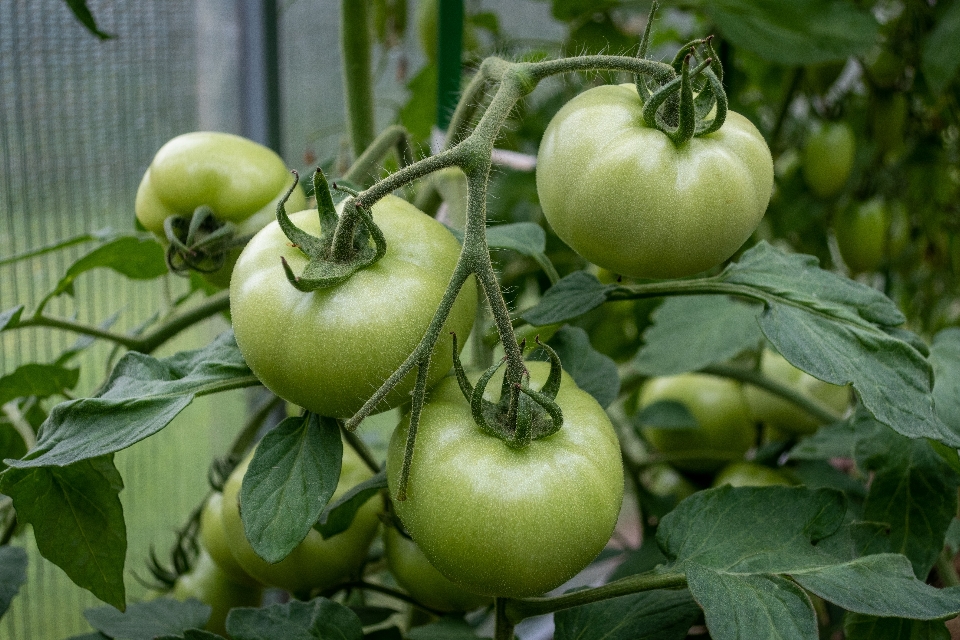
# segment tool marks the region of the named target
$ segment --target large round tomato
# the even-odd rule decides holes
[[[182,601],[192,598],[199,600],[212,608],[211,616],[205,626],[206,630],[226,636],[225,621],[230,609],[237,607],[257,607],[261,605],[262,587],[242,585],[235,582],[216,564],[204,548],[199,554],[191,571],[181,576],[176,580],[171,595],[175,598]]]
[[[235,267],[231,287],[231,311],[237,343],[249,367],[269,389],[281,397],[320,415],[343,418],[352,416],[413,351],[421,339],[445,291],[459,255],[461,245],[445,227],[400,198],[388,196],[373,206],[373,218],[386,237],[387,252],[378,262],[359,271],[340,285],[304,294],[288,283],[280,259],[285,258],[295,273],[301,273],[308,259],[289,241],[274,221],[249,241]],[[472,327],[476,308],[476,288],[472,276],[461,290],[432,356],[428,385],[435,383],[452,367],[452,332],[456,332],[463,344]],[[386,410],[407,400],[416,378],[415,370],[393,389],[379,409]],[[319,236],[319,218],[315,209],[292,214],[291,221],[307,232]]]
[[[346,531],[324,540],[318,531],[311,529],[306,538],[283,560],[274,564],[268,563],[258,556],[246,538],[241,519],[239,497],[243,478],[252,457],[252,453],[233,472],[225,484],[223,494],[222,519],[225,534],[230,550],[243,570],[264,584],[285,589],[294,593],[302,593],[314,589],[325,589],[344,581],[360,568],[378,528],[380,505],[377,499],[370,499],[359,509],[352,524]],[[344,446],[340,479],[332,500],[336,500],[343,493],[372,475],[352,449]]]
[[[677,148],[664,132],[641,125],[642,104],[634,84],[600,86],[582,93],[566,104],[550,122],[540,144],[536,174],[537,189],[544,214],[558,236],[585,259],[621,275],[645,278],[670,278],[690,275],[713,267],[732,255],[755,230],[769,202],[773,185],[773,166],[770,151],[758,130],[743,116],[729,111],[724,124],[717,132],[692,139]]]
[[[415,542],[393,527],[386,527],[384,535],[384,551],[388,567],[399,585],[403,588],[420,603],[438,611],[449,612],[473,610],[490,603],[490,598],[472,593],[453,583],[434,568]]]
[[[282,159],[267,147],[236,135],[214,132],[192,132],[175,137],[161,147],[143,176],[136,195],[135,212],[141,224],[165,241],[164,221],[171,216],[191,217],[196,208],[205,205],[211,208],[216,219],[238,225],[238,235],[253,234],[274,219],[277,204],[293,180]],[[238,249],[219,271],[208,275],[210,281],[222,287],[229,285],[231,267],[238,254]],[[287,200],[288,210],[301,210],[307,201],[299,185]]]
[[[821,123],[814,128],[808,137],[803,151],[802,164],[804,178],[811,191],[820,198],[829,198],[835,196],[844,188],[853,168],[855,153],[855,139],[853,131],[846,122]]]
[[[840,212],[834,221],[834,230],[838,248],[844,261],[853,273],[876,271],[882,264],[887,254],[887,243],[890,225],[890,215],[883,198],[877,197],[867,201],[854,204]]]
[[[787,385],[807,396],[824,404],[841,415],[845,412],[850,400],[849,388],[824,382],[806,373],[795,367],[779,354],[770,350],[764,350],[761,359],[761,372],[776,381]],[[780,432],[796,435],[804,435],[814,433],[822,423],[786,399],[748,384],[745,388],[745,396],[753,417]]]
[[[643,426],[642,431],[649,442],[658,450],[670,456],[672,464],[681,469],[694,472],[712,472],[734,459],[742,457],[756,442],[756,428],[751,419],[740,384],[732,380],[703,374],[688,373],[651,379],[645,383],[639,398],[640,409],[659,401],[672,401],[682,403],[698,423],[698,428],[679,428]]]
[[[395,510],[409,533],[433,565],[450,580],[470,591],[491,596],[523,597],[541,594],[562,584],[589,563],[605,546],[616,524],[623,493],[623,474],[619,442],[605,411],[590,395],[580,389],[565,373],[556,400],[563,412],[564,426],[550,436],[535,440],[525,448],[515,448],[481,430],[472,419],[470,408],[453,377],[443,380],[431,393],[421,416],[405,502],[395,501]],[[387,454],[387,475],[392,493],[396,491],[409,424],[405,419],[395,431]],[[532,387],[541,388],[550,369],[546,363],[528,362]],[[486,386],[488,399],[497,401],[501,384],[499,374]]]

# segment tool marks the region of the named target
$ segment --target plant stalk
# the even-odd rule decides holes
[[[368,3],[355,0],[341,0],[341,12],[340,35],[347,120],[353,157],[359,158],[375,137],[375,123],[372,87],[370,21],[368,14]]]

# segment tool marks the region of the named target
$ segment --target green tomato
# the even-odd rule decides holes
[[[640,125],[643,105],[633,84],[599,86],[584,92],[567,103],[550,122],[539,146],[536,175],[537,189],[544,214],[558,236],[584,258],[615,273],[638,278],[672,278],[690,275],[712,268],[731,256],[758,226],[770,199],[773,185],[773,166],[770,151],[760,133],[745,117],[729,111],[724,124],[716,133],[694,138],[678,148],[662,131]]]
[[[490,604],[491,598],[466,591],[442,575],[429,561],[414,541],[393,527],[387,527],[384,534],[385,555],[388,567],[399,585],[419,602],[435,610],[444,612],[469,611]]]
[[[239,500],[243,477],[252,458],[252,452],[231,474],[224,486],[221,516],[227,543],[237,562],[248,574],[266,585],[282,588],[294,593],[301,593],[315,589],[326,589],[344,581],[360,569],[366,558],[368,549],[378,529],[380,505],[377,499],[370,499],[359,509],[350,527],[345,531],[325,540],[317,530],[311,529],[304,540],[284,559],[274,564],[268,563],[258,556],[246,538],[241,518]],[[340,479],[331,502],[339,498],[343,493],[372,475],[351,447],[344,446]]]
[[[422,413],[405,501],[395,501],[394,508],[404,526],[432,564],[451,581],[472,592],[492,596],[524,597],[541,594],[562,584],[586,566],[605,546],[617,521],[623,494],[623,475],[619,442],[605,411],[564,372],[556,401],[563,412],[564,423],[560,431],[518,449],[482,431],[473,421],[471,411],[454,378],[444,379],[431,393]],[[409,427],[409,417],[395,430],[387,456],[387,474],[391,492],[395,495]],[[528,361],[532,388],[540,388],[548,376],[549,364]],[[485,395],[492,401],[498,400],[502,376],[498,375],[491,379]]]
[[[834,385],[820,380],[795,367],[779,354],[771,350],[764,350],[761,356],[761,372],[776,381],[789,386],[806,396],[823,404],[841,416],[846,410],[850,400],[849,387]],[[762,421],[780,433],[795,435],[806,435],[814,433],[821,424],[812,416],[790,401],[752,385],[747,385],[744,392],[751,413],[755,420]]]
[[[378,262],[359,271],[339,286],[303,293],[289,284],[280,261],[283,256],[296,274],[302,272],[308,259],[292,245],[274,221],[249,241],[236,265],[231,285],[231,312],[237,343],[250,369],[275,394],[318,415],[343,418],[353,415],[419,344],[445,291],[461,251],[458,241],[445,227],[400,198],[388,196],[373,206],[373,217],[386,238],[387,252]],[[474,322],[477,294],[472,276],[463,286],[431,358],[428,386],[438,381],[452,367],[452,331],[465,342]],[[387,397],[377,409],[382,411],[408,401],[417,373],[412,371]],[[308,233],[319,236],[319,218],[315,209],[292,214],[291,221]]]
[[[811,191],[820,198],[830,198],[840,193],[846,184],[852,171],[855,155],[855,139],[853,131],[849,125],[843,122],[824,123],[815,127],[808,137],[803,151],[802,164],[804,178]]]
[[[756,442],[756,428],[750,416],[740,383],[731,380],[703,374],[687,373],[651,379],[646,382],[639,397],[638,408],[642,409],[658,401],[672,401],[682,403],[698,422],[698,428],[675,428],[644,426],[642,430],[645,437],[657,450],[671,457],[671,464],[683,470],[702,473],[715,471],[729,461],[743,456]]]
[[[883,198],[877,197],[865,202],[857,203],[841,211],[834,221],[834,230],[839,251],[845,263],[853,273],[859,273],[875,271],[882,265],[887,253],[887,242],[890,225],[890,215]]]
[[[256,586],[260,584],[257,580],[253,578],[239,565],[230,549],[223,523],[222,516],[223,494],[218,491],[209,496],[201,512],[198,538],[201,545],[220,569],[233,581],[241,585]]]
[[[734,487],[755,486],[766,486],[781,485],[788,486],[793,484],[781,473],[773,469],[751,462],[739,461],[727,465],[716,477],[712,486],[717,487],[725,485],[730,485]]]
[[[238,236],[253,234],[275,219],[276,204],[286,192],[293,180],[282,159],[269,148],[236,135],[214,132],[192,132],[175,137],[161,147],[143,176],[136,195],[135,212],[140,224],[166,242],[164,222],[170,216],[191,217],[197,207],[205,205],[211,208],[219,221],[236,223]],[[231,268],[241,250],[237,249],[228,259],[224,267],[206,278],[215,284],[225,288],[229,283]],[[287,209],[295,211],[306,206],[303,190],[298,186],[287,201]]]
[[[677,503],[694,494],[697,490],[696,486],[668,464],[655,464],[644,471],[642,478],[644,484],[650,492],[659,497],[670,498]]]
[[[236,607],[257,607],[261,605],[262,589],[258,586],[249,586],[236,583],[227,575],[205,550],[201,549],[193,567],[189,572],[180,576],[175,582],[171,595],[181,601],[194,598],[212,607],[211,616],[205,626],[206,630],[226,636],[225,622],[229,611]]]

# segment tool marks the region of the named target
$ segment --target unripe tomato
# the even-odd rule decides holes
[[[839,416],[845,412],[850,402],[850,391],[848,387],[835,385],[820,380],[795,367],[778,353],[768,349],[761,354],[761,373],[796,390],[834,410]],[[806,435],[814,433],[820,425],[816,419],[788,400],[752,385],[745,385],[745,396],[751,412],[754,418],[782,433],[796,435]]]
[[[242,585],[259,586],[259,582],[246,573],[236,560],[230,548],[223,525],[222,514],[223,495],[219,491],[210,495],[202,510],[201,514],[198,537],[200,543],[220,569],[235,582]]]
[[[308,258],[288,241],[275,220],[249,241],[235,267],[231,285],[230,306],[237,343],[249,367],[265,386],[282,398],[319,415],[341,418],[351,417],[418,346],[444,294],[461,252],[459,242],[443,225],[396,196],[387,196],[372,207],[373,218],[387,241],[386,255],[337,286],[310,292],[299,291],[287,279],[281,261],[283,256],[297,275],[305,268]],[[473,325],[477,300],[475,280],[471,276],[461,290],[431,357],[428,387],[444,376],[452,367],[452,331],[465,340]],[[408,401],[417,376],[415,370],[400,382],[376,409],[383,411]],[[316,209],[291,214],[292,222],[308,233],[319,237],[320,223]]]
[[[451,581],[472,592],[492,596],[524,597],[541,594],[562,584],[586,566],[606,546],[617,520],[623,496],[623,473],[619,442],[607,415],[594,398],[582,390],[564,372],[556,401],[563,413],[563,426],[551,435],[518,449],[478,428],[455,378],[447,377],[432,390],[422,413],[410,472],[406,501],[394,501],[394,508],[403,525],[433,565]],[[396,494],[410,419],[402,421],[392,437],[387,457],[387,474],[392,496]],[[550,369],[546,362],[526,362],[532,388],[541,389]],[[491,378],[485,394],[490,401],[498,400],[503,373]]]
[[[407,537],[393,527],[386,527],[384,534],[385,555],[388,567],[399,585],[403,588],[420,603],[438,611],[449,612],[473,610],[491,603],[491,597],[474,594],[455,584],[440,573],[430,562],[413,540]]]
[[[646,439],[658,450],[671,456],[671,463],[678,468],[693,472],[713,472],[731,460],[742,457],[756,442],[756,429],[751,419],[740,383],[728,379],[696,373],[688,373],[678,375],[649,379],[641,391],[638,406],[642,409],[658,401],[674,401],[683,404],[697,421],[700,428],[666,428],[643,426],[642,431]]]
[[[196,208],[205,205],[211,208],[217,220],[236,223],[238,236],[253,234],[275,219],[276,205],[294,180],[280,156],[267,147],[236,135],[214,132],[192,132],[175,137],[161,147],[143,176],[136,195],[135,212],[140,224],[166,242],[164,222],[170,216],[192,216]],[[241,251],[237,248],[221,269],[204,277],[221,288],[229,284],[232,267]],[[307,202],[300,185],[291,194],[286,205],[291,212],[304,208]]]
[[[325,540],[318,531],[311,529],[304,540],[286,558],[275,564],[268,563],[258,556],[246,538],[240,512],[239,496],[243,478],[252,457],[252,452],[231,474],[224,486],[222,516],[224,530],[229,547],[240,566],[249,574],[264,584],[300,593],[315,589],[326,589],[347,579],[362,566],[378,527],[380,506],[376,499],[369,500],[359,509],[350,527],[345,531]],[[331,501],[335,501],[343,493],[372,475],[352,449],[344,446],[340,480]]]
[[[859,273],[875,271],[881,266],[887,253],[886,247],[890,223],[890,218],[884,199],[877,197],[866,202],[856,203],[840,212],[834,222],[834,231],[839,249],[845,263],[853,273]]]
[[[717,487],[725,485],[730,485],[734,487],[755,486],[766,486],[781,485],[788,486],[793,484],[781,473],[771,468],[747,461],[739,461],[727,465],[715,478],[712,486]]]
[[[853,167],[855,155],[855,139],[853,131],[849,125],[843,122],[824,123],[815,127],[808,137],[803,152],[802,164],[805,181],[812,192],[820,198],[830,198],[840,193],[848,181]]]
[[[690,275],[712,268],[731,256],[755,230],[770,200],[773,184],[773,166],[770,152],[760,132],[743,116],[729,111],[722,127],[712,134],[694,138],[678,147],[661,131],[641,125],[642,104],[634,84],[600,86],[584,92],[567,103],[552,119],[540,143],[536,173],[537,189],[544,214],[558,236],[585,259],[616,273],[639,278],[672,278]]]
[[[212,607],[211,616],[205,626],[205,630],[226,636],[225,621],[230,610],[236,607],[257,607],[261,605],[262,589],[258,586],[253,587],[235,583],[215,562],[203,547],[191,571],[179,577],[175,583],[171,595],[182,602],[192,597]]]

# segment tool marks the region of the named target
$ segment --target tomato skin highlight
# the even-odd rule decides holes
[[[135,214],[141,224],[166,244],[164,221],[171,216],[191,217],[196,208],[204,205],[211,208],[217,221],[236,223],[238,236],[253,234],[275,219],[276,206],[294,180],[283,161],[274,151],[251,140],[231,134],[216,132],[191,132],[173,138],[160,148],[142,178],[135,198]],[[215,272],[203,275],[207,280],[222,289],[228,286],[233,265],[240,253],[239,248],[230,252],[224,266]],[[288,210],[299,210],[307,206],[303,190],[298,184],[287,200]]]
[[[239,501],[243,477],[252,458],[252,452],[237,466],[224,485],[221,517],[229,547],[239,565],[251,576],[266,585],[277,587],[299,594],[314,589],[327,589],[347,579],[360,568],[366,558],[368,549],[378,530],[381,505],[376,498],[369,499],[358,511],[353,522],[346,531],[324,540],[318,531],[311,529],[304,540],[286,558],[275,564],[268,563],[258,556],[248,541],[244,532]],[[344,446],[340,480],[331,501],[338,499],[343,493],[372,475],[353,450]]]
[[[724,124],[718,132],[694,138],[677,148],[663,132],[641,125],[642,105],[634,84],[596,86],[569,101],[552,119],[540,143],[536,176],[537,188],[544,214],[558,236],[584,258],[615,273],[637,278],[676,278],[703,272],[730,257],[750,236],[765,213],[773,188],[773,164],[769,148],[758,130],[743,116],[729,111]]]
[[[472,592],[490,596],[524,597],[542,594],[562,584],[586,566],[604,548],[616,524],[623,496],[623,472],[618,439],[605,412],[591,396],[577,387],[568,374],[564,374],[556,401],[564,413],[564,426],[558,431],[519,450],[477,428],[454,377],[444,379],[431,393],[421,416],[405,502],[394,501],[395,511],[430,563],[451,581]],[[405,419],[394,432],[387,457],[387,472],[391,495],[395,496],[410,418]],[[532,388],[540,388],[548,376],[549,364],[538,362],[527,362]],[[490,380],[485,396],[494,401],[499,397],[500,373]]]
[[[435,610],[446,612],[469,611],[491,604],[491,599],[465,590],[448,579],[432,566],[427,558],[413,540],[405,536],[394,527],[386,527],[384,534],[385,555],[389,569],[399,584],[419,602]]]
[[[698,422],[698,429],[641,427],[645,438],[660,452],[677,457],[670,464],[682,470],[700,473],[714,472],[729,461],[743,456],[756,442],[756,428],[750,416],[741,385],[733,380],[697,373],[687,373],[649,379],[641,390],[638,403],[640,409],[659,401],[674,401],[683,404]]]
[[[274,221],[248,242],[237,263],[231,285],[231,311],[237,343],[248,365],[265,386],[282,398],[319,415],[341,418],[351,417],[414,350],[422,338],[445,291],[460,254],[460,244],[445,227],[400,198],[388,196],[373,206],[373,217],[387,239],[387,252],[378,262],[353,274],[348,280],[336,286],[305,293],[290,285],[281,266],[283,256],[297,275],[303,271],[308,259],[288,240]],[[452,331],[464,339],[472,330],[477,298],[475,281],[472,275],[461,289],[432,355],[428,386],[442,378],[452,368]],[[396,386],[376,410],[383,411],[408,401],[417,374],[415,369]],[[291,214],[292,222],[310,234],[319,235],[319,221],[316,209]]]

